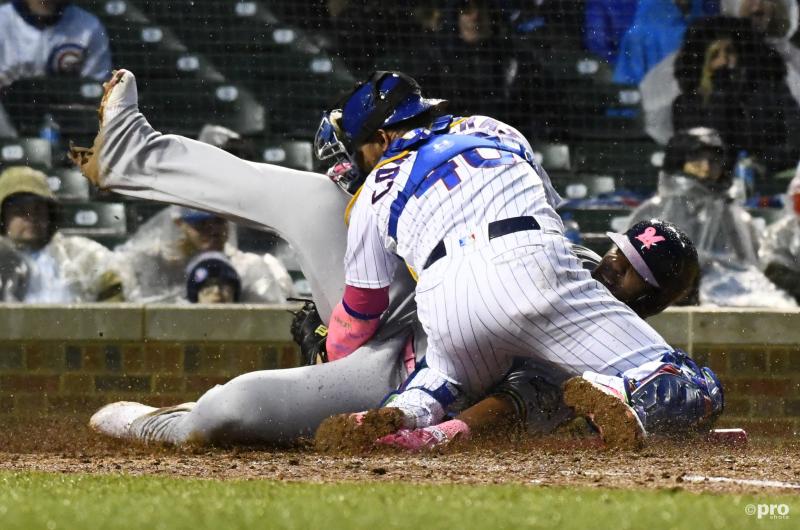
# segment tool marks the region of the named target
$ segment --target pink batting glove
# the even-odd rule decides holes
[[[387,435],[377,440],[376,444],[392,447],[413,453],[429,450],[448,444],[458,436],[465,439],[469,438],[470,432],[469,426],[461,420],[454,419],[435,426],[412,430],[408,429],[402,429],[392,434]]]

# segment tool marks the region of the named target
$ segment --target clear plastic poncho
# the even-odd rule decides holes
[[[793,208],[793,197],[800,194],[800,164],[795,176],[791,182],[787,191],[788,203],[784,215],[767,228],[759,253],[762,267],[766,268],[770,264],[777,264],[797,274],[797,282],[800,283],[800,213]]]
[[[126,300],[141,303],[185,303],[186,287],[185,268],[195,253],[190,251],[176,222],[180,215],[180,207],[172,206],[166,208],[144,223],[129,240],[115,249],[115,261],[122,277]],[[228,239],[224,251],[241,277],[242,283],[242,303],[281,303],[294,294],[291,278],[283,265],[273,256],[267,254],[262,256],[237,249],[235,226],[231,222]]]
[[[779,307],[796,307],[795,301],[766,278],[759,268],[758,251],[759,239],[749,214],[742,208],[730,200],[727,192],[713,192],[694,178],[680,174],[669,175],[662,173],[659,178],[658,195],[644,203],[633,212],[629,220],[629,227],[643,219],[657,218],[674,223],[687,233],[696,246],[702,270],[700,289],[700,300],[702,304],[725,306]]]
[[[62,304],[92,302],[97,302],[99,295],[118,283],[119,279],[111,251],[95,241],[81,236],[65,236],[57,231],[44,248],[34,251],[16,250],[24,258],[28,269],[27,284],[22,301],[28,303],[57,303]]]
[[[0,301],[5,302],[19,302],[23,300],[27,289],[29,270],[27,262],[20,253],[16,251],[11,242],[0,236]]]

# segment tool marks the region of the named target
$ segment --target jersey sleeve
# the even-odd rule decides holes
[[[399,258],[385,247],[383,237],[379,229],[377,215],[370,205],[365,202],[370,199],[360,196],[357,200],[350,218],[347,249],[345,256],[345,284],[355,287],[374,289],[386,287],[391,283],[398,263]]]

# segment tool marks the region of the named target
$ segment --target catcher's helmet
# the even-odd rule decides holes
[[[685,163],[700,155],[710,152],[717,154],[723,162],[727,162],[728,156],[727,147],[718,131],[707,127],[696,127],[676,132],[669,142],[666,149],[663,166],[664,171],[671,173],[682,171]]]
[[[341,100],[341,107],[324,113],[315,138],[315,152],[318,159],[323,160],[334,158],[336,162],[346,161],[352,165],[353,171],[345,175],[337,176],[336,181],[344,190],[352,194],[366,177],[357,173],[354,158],[355,150],[366,140],[379,129],[392,126],[415,117],[444,102],[444,100],[422,98],[420,86],[414,79],[400,72],[375,71],[367,81],[359,84],[346,96]]]
[[[607,234],[625,256],[637,272],[653,289],[645,293],[628,305],[642,317],[659,313],[668,306],[686,296],[695,286],[699,278],[700,268],[697,251],[689,237],[674,224],[657,219],[651,219],[637,223],[623,234],[611,233]]]

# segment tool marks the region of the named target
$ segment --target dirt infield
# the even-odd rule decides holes
[[[511,483],[553,486],[683,489],[691,491],[789,493],[800,492],[800,443],[796,440],[755,440],[741,450],[701,443],[652,442],[642,451],[604,451],[578,440],[552,438],[494,445],[489,448],[468,447],[452,453],[422,455],[378,454],[359,456],[322,455],[309,448],[279,449],[228,449],[194,450],[134,446],[100,438],[85,428],[82,418],[41,424],[2,423],[0,430],[0,470],[33,470],[64,473],[107,473],[150,474],[221,479],[262,479],[317,482],[355,481],[410,481],[426,483]]]

